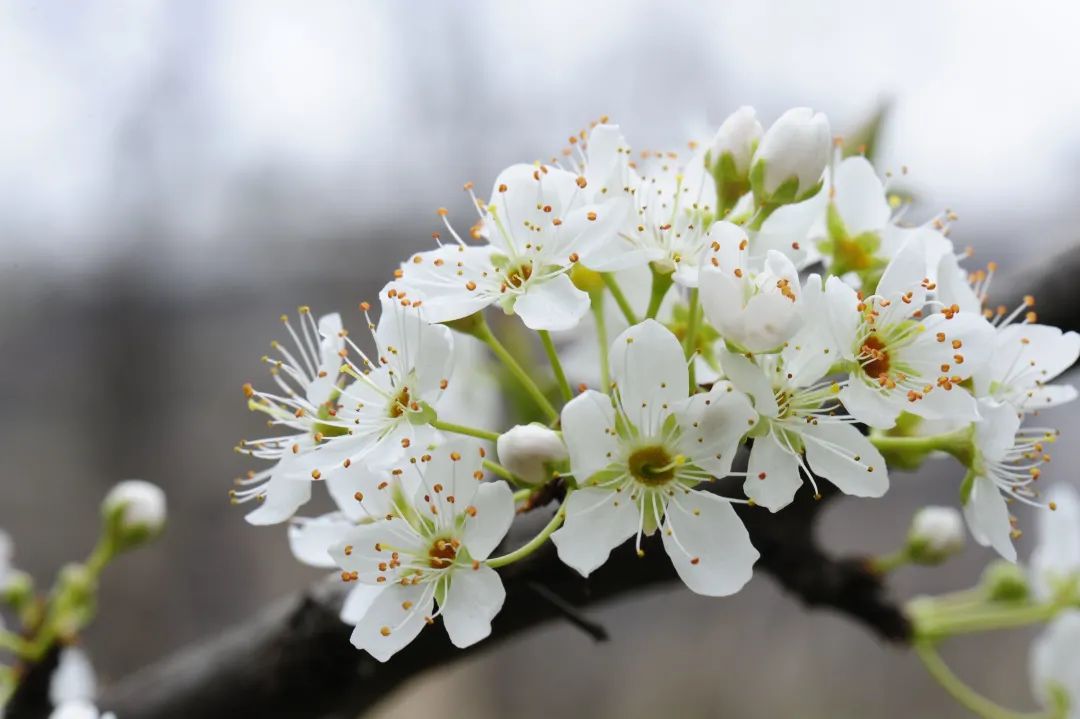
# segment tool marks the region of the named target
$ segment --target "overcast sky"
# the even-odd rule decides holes
[[[1023,213],[1054,217],[1080,185],[1080,83],[1076,83],[1078,5],[1058,2],[746,2],[572,2],[299,2],[260,0],[116,0],[86,4],[57,0],[0,0],[0,242],[9,251],[76,263],[98,259],[145,230],[166,244],[243,243],[271,231],[305,240],[364,225],[380,226],[457,200],[460,182],[473,178],[483,188],[502,165],[549,156],[590,119],[606,113],[621,123],[634,147],[681,145],[741,104],[754,104],[767,122],[791,105],[806,104],[828,112],[837,130],[849,127],[887,96],[895,101],[881,164],[892,167],[905,163],[936,200],[990,219]]]

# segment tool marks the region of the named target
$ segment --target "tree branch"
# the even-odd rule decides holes
[[[466,652],[453,647],[440,627],[427,628],[414,643],[383,665],[353,647],[348,641],[350,630],[336,616],[347,587],[337,580],[322,582],[296,598],[278,604],[242,626],[145,669],[110,689],[101,704],[125,719],[187,719],[193,716],[210,719],[250,716],[272,719],[300,716],[328,719],[351,719],[376,704],[400,684],[426,670],[491,647],[537,625],[578,610],[677,580],[656,536],[645,544],[646,557],[637,557],[632,546],[623,546],[587,581],[560,563],[550,545],[526,561],[508,567],[502,573],[507,591],[506,604],[494,623],[492,637]],[[861,560],[833,560],[823,553],[812,539],[813,520],[824,501],[814,501],[805,490],[794,505],[775,515],[762,508],[738,508],[762,557],[759,566],[774,576],[785,588],[808,605],[830,607],[851,616],[885,639],[904,642],[911,629],[900,609],[885,597],[880,580]],[[522,521],[506,545],[518,546],[535,530],[535,521]],[[585,620],[591,633],[604,631]]]

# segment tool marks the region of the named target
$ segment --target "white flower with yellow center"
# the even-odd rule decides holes
[[[975,399],[961,384],[989,358],[994,336],[993,329],[981,315],[960,310],[956,305],[933,311],[937,305],[927,303],[927,294],[935,285],[926,276],[925,246],[917,237],[906,243],[886,268],[875,295],[862,299],[838,277],[830,277],[825,286],[833,332],[842,358],[851,372],[839,398],[855,418],[873,427],[891,428],[903,410],[927,419],[972,421],[978,418]]]
[[[750,435],[754,437],[743,490],[753,501],[775,512],[790,503],[806,477],[818,493],[815,476],[828,480],[846,494],[863,497],[881,497],[889,487],[886,463],[878,451],[853,424],[854,420],[841,411],[837,399],[839,387],[830,380],[823,380],[836,354],[827,325],[820,277],[811,275],[804,289],[805,326],[778,354],[749,357],[728,352],[721,352],[721,366],[726,377],[739,389],[752,397],[760,421]]]
[[[575,287],[566,273],[592,246],[616,232],[623,222],[628,207],[621,200],[591,205],[583,189],[587,184],[585,178],[553,166],[518,164],[505,169],[497,178],[487,205],[473,198],[481,215],[472,237],[488,239],[485,245],[467,245],[447,222],[454,241],[434,250],[415,254],[401,265],[399,289],[421,301],[428,322],[445,322],[465,317],[493,304],[519,316],[526,326],[535,330],[559,330],[574,327],[589,308],[588,295]]]
[[[376,464],[391,461],[411,446],[427,446],[437,435],[429,425],[443,391],[448,386],[452,360],[452,337],[449,329],[422,321],[419,308],[391,287],[382,293],[382,314],[377,328],[368,320],[377,354],[371,359],[346,336],[336,314],[320,321],[321,345],[317,346],[307,331],[297,339],[297,356],[278,346],[285,359],[272,363],[272,371],[282,393],[266,393],[247,388],[252,408],[270,415],[270,425],[289,428],[290,434],[242,442],[240,451],[275,462],[274,466],[250,475],[233,494],[235,501],[258,500],[262,505],[246,517],[253,525],[283,522],[310,499],[312,480],[333,481],[337,475],[351,471],[361,461]],[[338,372],[344,364],[354,381],[348,384]],[[358,356],[358,363],[346,356],[346,345]]]
[[[565,524],[551,536],[561,560],[585,576],[603,564],[612,550],[636,534],[639,553],[642,536],[660,530],[664,547],[679,575],[693,592],[718,596],[736,593],[749,579],[758,554],[729,499],[695,489],[702,483],[727,474],[741,438],[757,420],[747,397],[726,383],[716,383],[710,392],[688,397],[688,375],[683,351],[674,335],[656,321],[648,320],[625,331],[614,342],[610,360],[614,397],[588,390],[569,402],[562,411],[562,427],[572,470],[580,488],[569,495],[565,503]]]
[[[368,523],[357,525],[330,552],[346,580],[364,585],[364,608],[355,596],[352,611],[358,618],[352,636],[353,644],[383,662],[410,643],[428,623],[440,615],[453,645],[466,648],[489,635],[492,620],[502,606],[506,594],[498,574],[484,562],[506,534],[514,517],[513,494],[505,482],[483,482],[482,449],[474,440],[455,438],[421,455],[413,455],[391,474],[414,474],[418,488],[411,501],[391,497],[393,510],[381,515],[383,499],[379,499]],[[357,500],[362,509],[368,500],[366,496]]]
[[[961,491],[964,516],[972,535],[979,544],[993,548],[1005,559],[1016,561],[1016,552],[1012,540],[1020,535],[1007,503],[1014,502],[1042,507],[1035,484],[1041,474],[1041,466],[1050,459],[1046,448],[1057,439],[1058,432],[1047,428],[1021,428],[1021,417],[1012,405],[984,399],[979,402],[980,420],[974,424],[971,461]]]

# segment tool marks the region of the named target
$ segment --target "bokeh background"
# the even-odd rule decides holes
[[[924,217],[948,207],[961,216],[952,236],[1010,272],[1078,244],[1080,161],[1079,9],[1061,2],[730,2],[355,2],[240,0],[116,0],[106,3],[0,0],[0,459],[0,525],[16,538],[19,563],[43,581],[94,541],[99,498],[119,478],[142,476],[168,489],[172,525],[160,544],[118,561],[105,577],[100,618],[85,639],[106,682],[238,621],[320,575],[295,564],[282,528],[250,528],[226,499],[231,479],[249,466],[231,448],[261,426],[245,409],[240,384],[264,376],[257,361],[279,329],[277,317],[301,304],[342,309],[357,328],[356,302],[373,297],[400,257],[429,245],[438,205],[464,217],[463,181],[485,187],[507,163],[550,157],[586,122],[606,113],[622,125],[634,147],[684,147],[742,104],[754,104],[766,123],[796,103],[826,111],[840,133],[887,106],[877,163],[884,170],[906,165]],[[597,645],[571,627],[555,625],[412,682],[375,712],[385,719],[438,710],[445,717],[963,717],[910,654],[888,647],[839,616],[803,610],[762,575],[734,599],[706,600],[674,587],[594,612],[614,638]],[[873,552],[894,549],[917,505],[953,502],[961,470],[946,462],[916,476],[897,474],[885,500],[835,502],[820,525],[825,543],[838,551]],[[1009,706],[1032,708],[1026,675],[1027,636],[1019,631],[955,642],[945,649],[960,673]],[[899,571],[893,585],[900,596],[967,586],[991,555],[974,547],[945,569]],[[1069,440],[1055,454],[1053,478],[1073,482],[1080,450]],[[1043,415],[1070,435],[1080,426],[1076,407]]]

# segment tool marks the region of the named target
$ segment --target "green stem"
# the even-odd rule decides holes
[[[499,433],[448,422],[436,419],[431,422],[431,426],[437,429],[449,432],[473,437],[493,442],[497,441],[499,437]]]
[[[910,563],[912,557],[905,547],[892,553],[870,559],[870,565],[875,572],[881,574],[886,574]]]
[[[931,608],[916,612],[914,616],[916,636],[935,638],[1021,627],[1033,624],[1046,622],[1053,618],[1065,607],[1061,603],[1052,603],[1042,604],[1022,604],[1017,606],[1006,603],[1002,606],[992,603],[982,607],[961,606],[955,609],[947,609],[935,611]]]
[[[513,495],[513,499],[515,504],[524,500],[532,494],[534,490],[533,488],[524,488],[516,491]]]
[[[695,359],[697,335],[701,311],[699,299],[699,290],[695,287],[689,291],[689,312],[684,351],[686,357],[689,361],[688,369],[689,379],[689,391],[691,395],[696,392],[697,386],[695,373],[696,365]]]
[[[522,385],[538,406],[548,417],[553,422],[559,418],[559,413],[550,402],[528,373],[521,366],[512,355],[499,341],[491,331],[485,320],[481,316],[471,333],[486,344]]]
[[[609,273],[602,273],[602,277],[605,284],[610,293],[629,324],[632,326],[638,323],[637,317],[617,282],[613,274]]]
[[[606,323],[606,319],[604,315],[603,294],[598,294],[593,297],[592,308],[595,320],[599,350],[600,366],[601,389],[605,394],[611,391],[609,360],[609,348]]]
[[[531,540],[520,548],[502,556],[487,560],[487,565],[493,568],[498,568],[520,560],[530,555],[544,544],[553,532],[560,527],[564,518],[565,498],[559,509],[546,526]]]
[[[923,436],[895,436],[873,431],[869,437],[871,442],[879,451],[898,453],[924,454],[934,451],[941,451],[950,454],[967,465],[969,459],[971,431],[969,427],[956,431],[937,435]]]
[[[529,488],[525,491],[532,491],[531,486],[520,477],[502,465],[486,459],[482,461],[482,466],[489,471],[515,485]]]
[[[546,330],[539,330],[538,332],[545,351],[547,355],[564,401],[569,401],[573,395],[557,353],[553,340],[551,339],[550,332]]]
[[[4,650],[21,657],[29,658],[33,651],[33,644],[17,634],[4,630],[0,630],[0,650]]]
[[[652,286],[650,299],[646,314],[647,319],[655,319],[663,300],[667,293],[673,282],[673,273],[662,273],[653,268],[652,271]]]
[[[970,687],[957,677],[942,659],[930,642],[921,641],[915,643],[914,650],[932,677],[955,699],[962,705],[984,719],[1026,719],[1049,718],[1051,714],[1041,713],[1030,714],[1014,712],[1004,708],[986,698]]]

